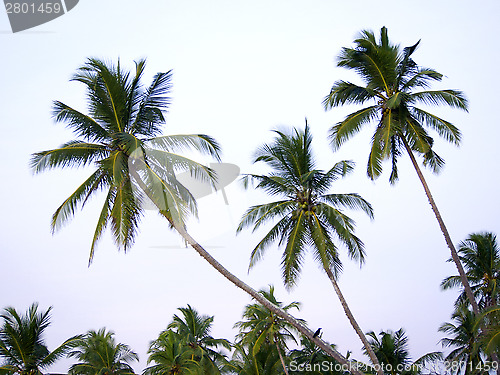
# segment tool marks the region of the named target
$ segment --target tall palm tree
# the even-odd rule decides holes
[[[191,353],[187,349],[185,343],[180,335],[171,330],[168,330],[161,333],[159,337],[151,343],[148,353],[148,364],[155,363],[151,366],[147,367],[144,371],[144,375],[167,375],[198,374],[200,369],[200,364],[191,357]]]
[[[175,177],[176,172],[188,170],[195,177],[210,182],[216,178],[212,170],[177,153],[186,149],[193,149],[210,155],[218,160],[220,148],[214,139],[204,134],[160,136],[165,119],[164,112],[168,109],[171,72],[156,74],[150,86],[146,89],[140,84],[145,66],[145,60],[137,61],[135,74],[126,73],[119,64],[115,66],[96,59],[89,59],[72,79],[86,85],[89,110],[88,115],[58,101],[54,102],[54,115],[57,122],[66,122],[68,127],[73,130],[77,138],[56,149],[34,153],[30,164],[36,173],[55,168],[94,166],[95,170],[63,203],[55,212],[52,219],[52,231],[57,230],[73,216],[78,208],[82,208],[91,196],[102,190],[107,190],[105,201],[97,223],[90,251],[89,263],[93,258],[96,244],[109,223],[115,243],[126,250],[133,244],[143,209],[142,203],[149,200],[193,249],[223,276],[268,308],[294,325],[302,333],[342,363],[349,363],[346,359],[293,317],[268,301],[255,290],[227,270],[186,231],[184,220],[189,213],[196,213],[196,204],[193,196]]]
[[[75,336],[67,340],[53,351],[49,351],[46,345],[44,335],[45,331],[50,324],[50,316],[51,306],[46,311],[38,312],[38,303],[33,303],[24,315],[19,314],[14,307],[6,307],[0,317],[3,321],[0,331],[0,359],[4,362],[0,364],[0,372],[7,374],[32,375],[41,375],[43,370],[45,370],[66,354],[79,338],[79,336]]]
[[[288,375],[287,366],[282,354],[288,350],[287,341],[297,342],[294,335],[297,331],[294,326],[265,307],[258,303],[246,305],[243,315],[244,320],[236,323],[234,328],[238,328],[240,332],[238,337],[243,345],[252,345],[252,353],[255,357],[264,344],[274,345],[278,353],[284,372]],[[294,308],[299,309],[301,303],[295,302],[285,305],[281,302],[277,300],[274,294],[274,287],[270,286],[268,291],[262,290],[259,292],[268,300],[285,311],[288,311]]]
[[[329,194],[328,191],[333,181],[344,176],[353,170],[353,164],[348,161],[339,161],[327,172],[316,169],[316,165],[312,151],[312,136],[307,122],[304,130],[294,129],[290,134],[280,131],[275,131],[277,135],[273,143],[262,145],[255,153],[254,162],[263,161],[273,170],[267,175],[248,175],[243,178],[247,187],[250,182],[257,181],[256,188],[263,190],[279,200],[250,207],[244,214],[238,227],[238,232],[248,226],[253,226],[253,232],[264,224],[274,219],[278,221],[257,245],[251,253],[250,268],[254,266],[263,256],[267,248],[276,241],[285,247],[282,258],[282,273],[285,286],[289,288],[294,286],[300,273],[305,252],[310,248],[315,259],[327,274],[350,322],[366,348],[373,362],[377,360],[363,332],[356,321],[337,283],[337,278],[342,266],[338,253],[337,240],[347,248],[349,256],[362,263],[364,259],[363,243],[354,233],[354,221],[342,212],[342,208],[360,209],[372,218],[373,214],[371,205],[357,194]]]
[[[72,365],[69,370],[69,375],[133,375],[134,371],[129,363],[139,360],[138,356],[128,345],[116,342],[114,336],[114,332],[102,328],[97,331],[90,330],[76,342],[76,348],[67,355],[74,358],[81,362]]]
[[[340,80],[335,82],[323,102],[326,110],[347,104],[371,104],[352,113],[331,128],[330,133],[332,148],[337,149],[366,125],[373,122],[377,124],[372,139],[367,169],[368,176],[374,181],[382,172],[382,162],[387,159],[391,159],[392,169],[389,182],[394,183],[398,180],[397,162],[403,151],[408,154],[421,182],[457,268],[468,297],[476,313],[478,308],[453,243],[415,156],[420,154],[423,158],[423,164],[436,173],[443,166],[444,161],[433,149],[434,141],[426,129],[431,129],[444,139],[456,145],[460,145],[461,135],[459,129],[449,122],[419,107],[420,104],[443,105],[467,111],[467,101],[462,92],[457,90],[428,90],[431,81],[441,81],[443,76],[433,69],[419,67],[411,57],[419,43],[401,50],[389,41],[387,29],[382,27],[379,42],[372,31],[362,31],[360,37],[354,41],[355,48],[343,48],[338,60],[337,66],[354,70],[364,82],[364,86]]]
[[[386,373],[390,375],[414,375],[421,374],[426,364],[435,361],[440,360],[444,357],[441,352],[434,352],[426,354],[415,361],[411,360],[408,347],[408,338],[402,328],[395,332],[389,330],[380,332],[378,336],[372,331],[366,334],[370,337],[370,343],[380,363],[383,367]]]
[[[500,282],[500,249],[497,243],[496,237],[492,232],[471,233],[466,240],[461,242],[458,247],[458,251],[459,257],[463,265],[472,290],[481,310],[498,305],[500,296],[498,292],[498,286]],[[450,276],[443,280],[441,284],[443,289],[448,289],[462,286],[461,281],[459,276]],[[457,305],[468,302],[464,290],[457,300]]]
[[[205,368],[205,373],[213,372],[211,373],[220,373],[219,368],[225,361],[225,357],[215,349],[222,347],[229,350],[231,349],[231,345],[227,339],[216,339],[210,335],[211,328],[214,318],[213,316],[201,315],[189,305],[185,308],[177,309],[182,313],[182,317],[174,315],[173,320],[167,327],[168,330],[173,330],[180,336],[192,353],[191,358],[199,362],[201,366]]]
[[[453,322],[448,322],[441,325],[439,331],[452,336],[441,339],[441,344],[445,347],[449,347],[453,348],[449,355],[445,358],[449,363],[453,364],[452,370],[458,374],[464,370],[466,375],[476,373],[476,368],[484,368],[485,364],[482,357],[483,351],[475,345],[479,340],[480,333],[478,329],[476,314],[468,309],[466,305],[459,305],[456,309],[452,316]]]

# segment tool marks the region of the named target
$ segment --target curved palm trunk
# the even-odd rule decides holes
[[[275,344],[277,348],[278,352],[282,365],[284,371],[286,375],[289,375],[284,359],[281,352],[280,348],[276,339],[274,339]]]
[[[318,337],[314,337],[314,332],[299,322],[292,316],[272,303],[248,285],[227,270],[200,245],[196,242],[182,226],[177,224],[171,220],[169,220],[171,224],[195,251],[211,265],[222,275],[236,286],[244,291],[265,307],[284,319],[294,326],[300,333],[308,338],[329,355],[336,359],[340,363],[349,366],[352,374],[363,375],[357,368],[355,364],[351,364],[348,360],[324,341]]]
[[[346,301],[331,270],[327,267],[325,267],[325,271],[327,274],[331,282],[340,301],[346,315],[352,326],[359,337],[365,348],[376,370],[378,375],[384,375],[382,368],[372,348],[363,332],[358,324],[355,319]]]
[[[475,314],[479,314],[479,308],[472,292],[471,288],[457,252],[435,202],[429,188],[412,151],[405,139],[402,136],[401,139],[408,154],[420,180],[422,184],[428,199],[444,237],[448,247],[451,252],[452,258],[456,265],[467,296]]]

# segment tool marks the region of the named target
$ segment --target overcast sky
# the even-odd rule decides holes
[[[52,324],[46,335],[51,349],[72,335],[104,327],[115,331],[117,339],[138,351],[141,362],[133,367],[140,372],[146,365],[148,343],[165,328],[178,308],[189,303],[201,313],[215,315],[213,336],[234,339],[233,327],[250,298],[223,278],[191,249],[182,248],[180,237],[168,229],[167,223],[151,211],[144,217],[136,244],[126,255],[117,251],[108,233],[99,244],[92,267],[87,267],[89,250],[103,196],[97,197],[54,237],[50,231],[50,216],[66,197],[90,174],[92,170],[56,170],[33,176],[28,167],[30,153],[56,147],[73,138],[71,132],[50,118],[53,99],[86,111],[84,86],[68,80],[88,56],[121,61],[122,65],[133,69],[133,61],[146,56],[148,63],[144,80],[147,85],[156,72],[173,69],[173,99],[164,134],[206,133],[216,138],[223,147],[223,161],[238,165],[243,173],[266,172],[261,166],[251,164],[251,156],[257,146],[273,139],[270,130],[278,126],[303,126],[307,116],[314,138],[314,147],[319,167],[326,170],[342,158],[356,161],[355,173],[333,186],[336,192],[358,192],[375,207],[374,222],[354,211],[358,235],[366,244],[367,262],[361,270],[342,253],[345,269],[339,283],[363,331],[406,328],[413,358],[440,349],[438,327],[450,318],[456,293],[440,291],[441,279],[457,271],[447,260],[449,253],[420,183],[407,157],[400,159],[400,183],[389,186],[389,165],[385,163],[385,173],[374,183],[365,176],[372,126],[334,153],[328,146],[327,129],[354,108],[343,108],[325,112],[320,104],[336,79],[358,80],[352,72],[336,68],[335,60],[342,46],[350,46],[360,30],[388,28],[390,39],[404,47],[422,40],[414,58],[418,64],[438,70],[446,76],[436,88],[463,89],[470,102],[470,113],[440,108],[433,111],[451,121],[463,131],[463,145],[459,149],[436,138],[435,150],[448,161],[440,176],[424,171],[455,244],[471,233],[484,230],[498,232],[500,202],[497,195],[500,128],[494,112],[498,106],[499,75],[494,72],[500,56],[498,45],[500,6],[499,1],[345,1],[135,0],[108,1],[82,0],[66,15],[28,31],[12,34],[5,9],[0,9],[0,121],[2,140],[0,275],[4,281],[0,293],[0,307],[13,306],[22,311],[36,300],[43,309],[53,305]],[[193,235],[227,268],[257,289],[275,284],[277,297],[287,303],[295,300],[304,303],[298,316],[307,320],[312,329],[323,326],[325,340],[337,344],[339,352],[353,351],[356,358],[364,360],[359,341],[347,320],[326,276],[308,257],[298,286],[289,293],[283,289],[280,273],[281,249],[270,248],[264,260],[247,275],[249,254],[264,232],[235,234],[237,222],[246,208],[269,198],[259,193],[245,191],[236,183],[226,188],[229,206],[218,193],[199,200],[200,220],[189,225]],[[50,371],[65,372],[71,361],[60,361]]]

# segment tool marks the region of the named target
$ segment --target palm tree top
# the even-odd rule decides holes
[[[51,225],[54,232],[72,218],[78,208],[83,208],[91,196],[103,190],[108,192],[96,228],[89,257],[92,261],[96,244],[106,227],[110,224],[116,244],[126,250],[131,246],[135,239],[139,222],[144,212],[144,203],[152,202],[167,219],[182,226],[187,215],[197,213],[195,199],[186,187],[177,180],[176,173],[188,170],[194,178],[212,182],[216,179],[215,172],[208,167],[180,155],[182,151],[192,149],[220,160],[220,146],[213,138],[205,134],[161,135],[170,101],[169,93],[171,89],[171,71],[157,73],[148,87],[143,87],[141,81],[145,67],[145,59],[135,62],[135,73],[125,71],[119,63],[115,65],[91,57],[77,72],[71,80],[85,84],[87,90],[88,114],[82,113],[59,101],[54,101],[53,114],[56,122],[63,122],[77,137],[55,149],[34,153],[31,160],[31,168],[36,173],[55,168],[80,167],[91,165],[95,168],[95,172],[72,193],[54,213]]]
[[[308,248],[313,249],[315,259],[324,267],[333,268],[335,273],[340,271],[341,265],[334,239],[335,237],[347,247],[349,256],[363,263],[364,251],[362,241],[354,235],[354,221],[342,212],[343,208],[360,209],[372,219],[373,213],[371,205],[357,194],[328,194],[332,183],[350,173],[354,167],[354,162],[344,160],[337,163],[326,172],[317,168],[312,149],[312,134],[306,120],[305,130],[294,128],[290,131],[276,130],[274,141],[258,148],[254,156],[254,162],[263,162],[269,166],[271,171],[264,175],[247,174],[243,178],[244,187],[248,187],[251,182],[256,182],[256,189],[261,189],[279,200],[250,207],[243,216],[237,229],[238,232],[249,226],[253,226],[253,231],[275,219],[279,220],[264,238],[260,241],[251,254],[250,269],[259,261],[270,244],[276,241],[285,247],[282,263],[283,277],[286,287],[293,287],[300,272],[304,251]]]
[[[387,28],[382,27],[379,40],[371,30],[364,30],[354,42],[354,47],[344,47],[338,57],[337,66],[355,71],[364,83],[361,85],[341,80],[336,81],[323,102],[326,109],[348,104],[369,105],[349,115],[330,129],[331,146],[336,149],[371,122],[377,123],[376,131],[372,139],[372,146],[368,164],[368,174],[371,179],[377,178],[382,172],[381,162],[385,159],[392,159],[392,172],[390,178],[391,184],[398,180],[396,162],[405,143],[413,151],[424,156],[424,164],[430,166],[435,173],[443,166],[444,160],[431,149],[434,142],[427,129],[437,132],[440,137],[458,146],[461,141],[461,132],[456,126],[420,107],[420,105],[445,105],[467,111],[468,107],[467,99],[461,91],[449,89],[441,90],[429,90],[431,83],[441,81],[444,75],[431,68],[419,67],[411,57],[421,42],[402,49],[389,40]]]

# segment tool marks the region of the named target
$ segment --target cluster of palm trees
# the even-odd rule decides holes
[[[171,73],[158,73],[149,87],[144,88],[141,83],[146,61],[137,62],[134,74],[97,59],[89,59],[72,78],[87,87],[88,114],[84,114],[58,101],[54,103],[54,117],[74,131],[76,138],[57,148],[33,154],[31,167],[36,173],[55,168],[94,166],[95,170],[62,204],[53,215],[52,229],[57,230],[95,194],[105,190],[106,196],[95,230],[89,258],[92,262],[98,240],[109,224],[115,243],[126,250],[133,244],[146,203],[152,203],[172,228],[178,232],[191,247],[228,280],[251,296],[256,302],[252,313],[257,317],[261,309],[288,324],[287,333],[299,333],[311,351],[330,357],[354,373],[360,374],[355,362],[341,354],[318,333],[311,330],[276,301],[271,292],[260,293],[239,279],[216,260],[187,232],[186,218],[197,213],[196,202],[192,194],[175,176],[187,170],[195,178],[214,184],[218,177],[212,169],[178,154],[187,149],[195,150],[220,160],[220,145],[207,134],[161,135],[168,107]],[[467,358],[450,353],[452,359],[465,358],[467,363],[487,364],[496,362],[500,336],[498,332],[497,264],[490,264],[488,272],[474,263],[488,256],[476,253],[483,236],[495,240],[493,234],[474,234],[456,250],[416,158],[421,158],[424,165],[436,173],[445,162],[436,152],[430,130],[457,146],[461,141],[461,132],[453,124],[427,111],[422,105],[443,105],[467,111],[467,99],[459,90],[430,90],[431,83],[441,81],[443,76],[433,69],[420,67],[412,57],[419,43],[402,49],[392,43],[384,26],[378,39],[372,31],[363,31],[351,47],[342,48],[337,66],[355,70],[363,83],[357,84],[340,80],[334,83],[323,103],[326,110],[348,104],[366,105],[330,128],[329,135],[332,147],[336,149],[369,124],[375,125],[367,167],[368,177],[373,180],[381,175],[384,160],[391,161],[390,183],[398,180],[397,162],[405,153],[409,157],[423,187],[459,274],[442,282],[444,288],[462,287],[453,319],[457,322],[443,325],[443,332],[452,333],[471,316],[474,335]],[[243,177],[244,185],[261,189],[277,200],[250,207],[241,220],[238,231],[251,226],[253,230],[269,224],[270,230],[256,245],[251,253],[250,268],[262,258],[267,248],[274,244],[283,249],[282,272],[284,285],[290,290],[298,281],[305,255],[308,250],[326,274],[376,373],[384,374],[383,362],[374,347],[388,339],[404,344],[402,331],[382,332],[380,342],[375,334],[364,334],[339,287],[338,281],[342,268],[340,249],[345,248],[349,257],[361,263],[366,259],[363,242],[354,234],[355,222],[346,214],[345,209],[360,209],[373,219],[372,205],[356,193],[340,194],[331,192],[332,183],[352,171],[353,163],[345,160],[337,162],[328,170],[319,170],[313,156],[311,127],[306,123],[305,128],[277,129],[274,141],[263,145],[255,152],[255,162],[265,163],[270,172],[262,175],[248,174]],[[272,324],[255,338],[250,323],[242,325],[241,348],[235,351],[236,359],[257,358],[268,361],[262,343],[274,346],[282,368],[286,372],[284,352],[286,348],[273,332]],[[150,349],[160,351],[168,347],[173,356],[182,348],[185,329],[174,323]],[[216,361],[192,335],[191,360],[208,369]],[[444,345],[457,346],[459,342],[443,340]],[[154,365],[149,372],[163,371]]]

